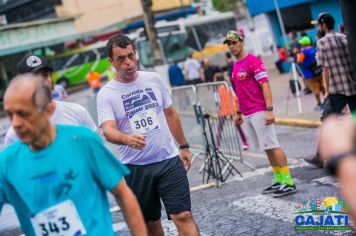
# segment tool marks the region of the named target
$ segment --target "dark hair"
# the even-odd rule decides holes
[[[289,33],[295,37],[298,37],[297,33],[295,31],[292,31]]]
[[[306,32],[302,31],[304,32],[301,32],[301,37],[308,36]]]
[[[327,26],[328,30],[334,30],[335,24],[335,20],[333,16],[331,14],[327,13],[321,13],[318,18],[318,23],[320,24],[324,23]]]
[[[112,50],[113,50],[114,47],[126,48],[130,45],[132,45],[132,46],[135,51],[135,47],[133,41],[127,36],[123,34],[116,34],[109,39],[106,45],[106,47],[109,57],[112,58],[113,54]]]
[[[323,31],[319,29],[317,31],[317,38],[320,39],[324,37],[325,35],[325,31]]]

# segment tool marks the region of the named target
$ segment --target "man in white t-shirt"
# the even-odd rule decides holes
[[[120,154],[120,160],[130,169],[132,174],[124,178],[137,197],[147,225],[149,235],[163,235],[163,229],[160,221],[161,215],[161,198],[168,216],[176,225],[180,235],[199,235],[198,228],[192,216],[189,186],[186,171],[190,168],[192,158],[189,150],[189,146],[184,136],[178,115],[172,106],[171,98],[158,73],[137,71],[136,51],[132,42],[126,35],[116,35],[109,39],[107,46],[109,61],[116,70],[117,74],[115,78],[107,83],[99,92],[97,98],[97,107],[99,123],[107,140],[112,143],[117,144]],[[174,138],[180,146],[181,152],[180,154],[174,143]]]
[[[55,110],[53,114],[50,119],[51,123],[56,124],[79,125],[88,127],[94,131],[96,131],[97,127],[87,111],[81,105],[73,103],[60,101],[54,101]],[[23,58],[21,59],[17,65],[17,70],[18,74],[31,73],[41,75],[43,78],[46,85],[52,89],[53,89],[53,86],[50,74],[53,70],[51,66],[47,60],[43,57],[30,54],[28,54]],[[4,148],[13,142],[19,139],[14,130],[13,127],[10,127],[6,134],[4,142]]]
[[[193,84],[197,84],[202,82],[201,65],[198,60],[192,58],[192,53],[190,53],[184,64],[184,69],[186,73],[187,77],[187,83],[188,85]]]

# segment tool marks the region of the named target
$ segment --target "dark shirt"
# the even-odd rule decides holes
[[[297,60],[297,53],[292,52],[295,51],[292,49],[297,48],[299,52],[301,48],[301,46],[298,41],[293,41],[290,43],[289,52],[289,56],[292,57],[294,62],[298,61]]]
[[[204,73],[206,81],[207,82],[213,82],[214,80],[214,75],[217,73],[223,71],[217,66],[213,65],[211,66],[210,66],[206,68],[204,68]]]

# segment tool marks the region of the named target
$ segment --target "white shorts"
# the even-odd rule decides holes
[[[275,128],[274,124],[269,125],[265,125],[265,111],[261,111],[253,114],[249,116],[245,116],[244,119],[245,120],[244,125],[248,134],[251,144],[252,142],[256,149],[257,148],[264,150],[268,150],[280,147],[276,134]]]

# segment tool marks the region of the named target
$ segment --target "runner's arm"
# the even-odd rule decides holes
[[[187,142],[184,135],[180,120],[179,116],[175,110],[172,106],[167,107],[169,108],[164,109],[165,118],[166,118],[170,131],[175,139],[178,143],[179,145],[183,145],[187,143]]]
[[[266,103],[266,107],[273,107],[272,98],[272,93],[268,82],[267,81],[261,84],[261,85],[264,97]],[[275,119],[273,111],[266,111],[266,115],[265,122],[266,125],[269,125],[274,123]]]
[[[316,55],[317,63],[318,65],[323,67],[323,71],[322,73],[324,86],[326,92],[324,96],[327,97],[329,93],[329,65],[327,57],[326,58],[325,47],[320,42],[319,40],[317,43],[317,51]]]
[[[105,121],[101,126],[104,135],[107,141],[111,142],[112,143],[121,145],[125,145],[126,137],[125,139],[126,134],[123,133],[118,130],[117,127],[116,122],[113,120],[107,120],[109,121]]]
[[[170,131],[175,139],[178,143],[181,146],[187,143],[186,139],[184,135],[179,116],[175,110],[172,106],[167,107],[169,108],[164,109],[165,118],[166,118]],[[188,171],[191,165],[192,157],[190,152],[188,148],[184,148],[181,152],[180,157],[186,170]]]
[[[122,210],[125,220],[130,230],[132,235],[143,236],[147,235],[147,231],[143,216],[141,211],[137,200],[134,194],[126,184],[124,179],[119,182],[119,184],[112,191],[115,197],[117,202]]]
[[[356,197],[355,199],[356,194],[356,190],[355,186],[356,182],[356,155],[353,155],[341,161],[340,165],[338,168],[338,173],[339,173],[338,177],[340,184],[340,188],[341,194],[347,203],[351,205],[350,213],[349,214],[353,217],[351,218],[356,219]]]
[[[269,83],[267,82],[265,82],[261,84],[262,89],[264,97],[266,103],[266,107],[271,107],[273,106],[272,101],[272,94]]]
[[[142,149],[145,145],[146,141],[144,135],[140,134],[126,134],[118,130],[116,123],[117,122],[113,120],[109,120],[104,122],[101,126],[104,135],[107,141],[108,141],[115,144],[124,145],[130,146],[130,147],[138,149]]]
[[[353,120],[349,117],[340,118],[335,116],[329,116],[322,124],[319,137],[319,150],[322,159],[330,163],[330,158],[339,154],[346,153],[355,148],[356,132],[356,125]],[[350,212],[349,212],[353,219],[356,219],[356,190],[355,186],[356,182],[356,155],[351,152],[343,157],[339,157],[339,163],[335,166],[337,175],[340,185],[340,190],[345,202],[351,206]]]
[[[323,81],[326,93],[326,97],[329,93],[329,67],[323,66]]]

